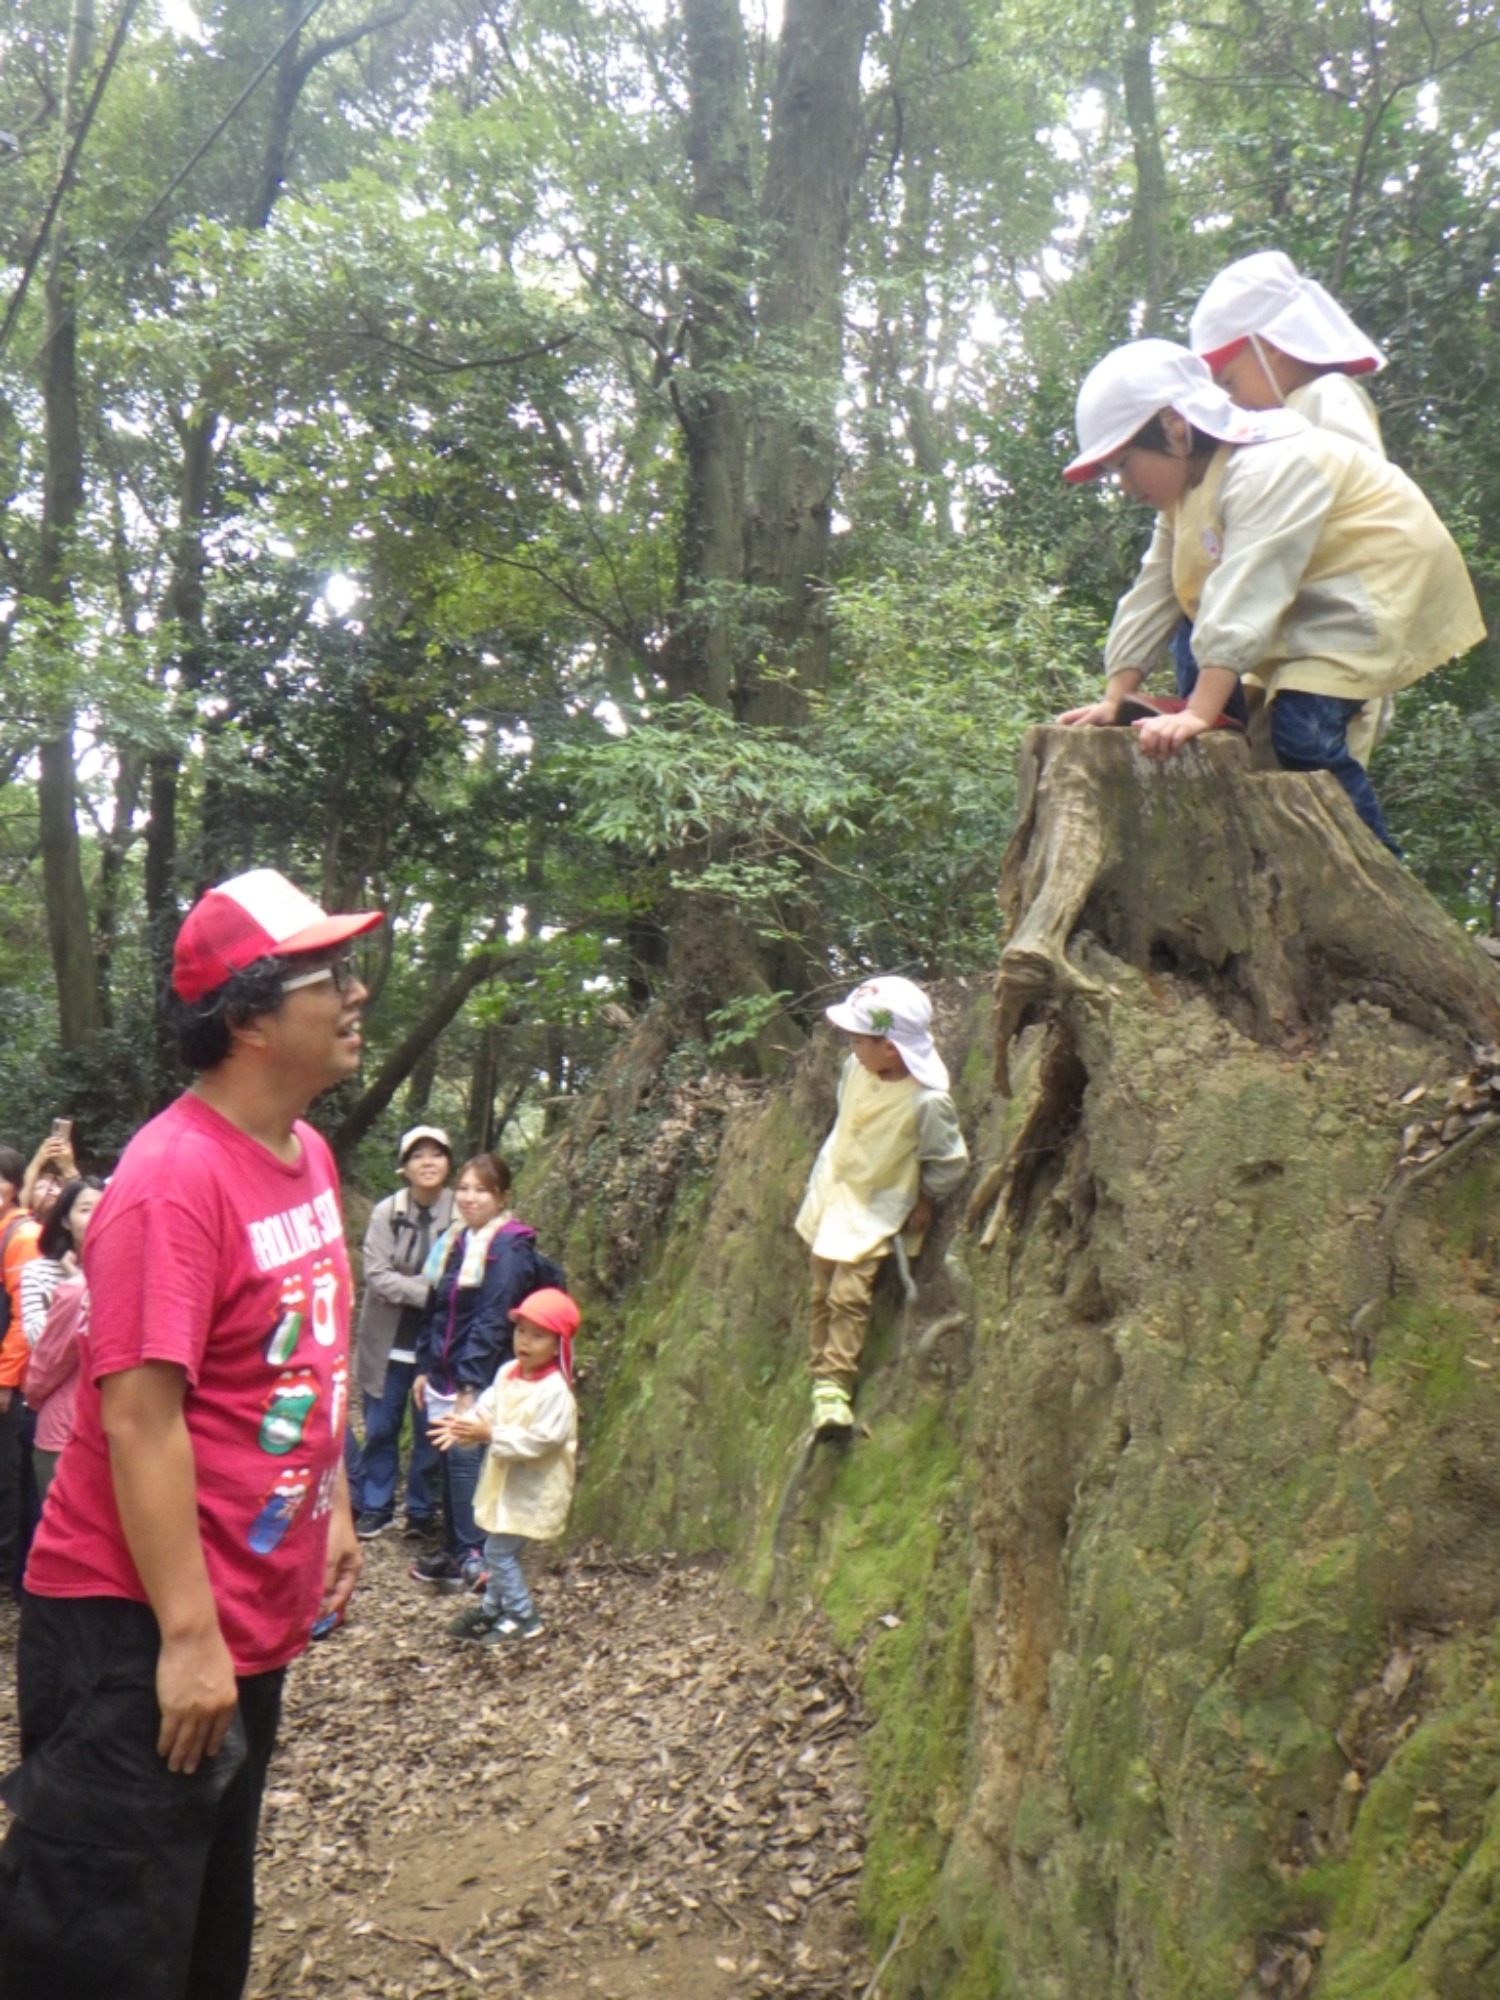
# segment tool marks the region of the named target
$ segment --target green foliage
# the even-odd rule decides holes
[[[1436,700],[1414,708],[1374,767],[1389,820],[1406,849],[1411,864],[1460,921],[1477,922],[1486,931],[1500,931],[1500,706],[1463,711],[1450,701]]]
[[[709,1024],[715,1031],[708,1045],[708,1053],[712,1056],[724,1055],[754,1042],[774,1020],[783,1006],[792,996],[787,990],[771,994],[753,994],[737,997],[709,1014]]]
[[[1491,612],[1500,607],[1500,434],[1493,405],[1497,42],[1489,8],[1250,5],[1232,0],[1158,26],[1147,53],[1164,184],[1148,217],[1122,69],[1139,22],[1102,7],[907,0],[880,10],[863,52],[863,165],[852,182],[839,366],[806,330],[762,312],[781,241],[762,210],[778,90],[776,51],[746,9],[744,198],[700,204],[682,13],[540,2],[504,24],[471,0],[422,0],[402,14],[328,0],[279,156],[270,84],[253,94],[146,227],[155,200],[276,47],[280,14],[250,0],[202,0],[200,39],[138,14],[60,218],[75,265],[85,486],[59,611],[37,573],[48,431],[40,276],[0,360],[0,665],[6,676],[0,866],[22,905],[37,903],[35,744],[74,718],[83,867],[107,1016],[143,1024],[161,948],[146,913],[147,851],[178,909],[202,879],[250,860],[278,862],[341,901],[378,898],[395,916],[368,1028],[376,1064],[474,951],[509,933],[518,952],[412,1072],[410,1101],[483,1130],[487,1106],[585,1089],[607,1048],[599,1008],[661,990],[658,911],[671,895],[701,896],[741,918],[778,992],[894,963],[930,973],[979,966],[994,952],[990,884],[1012,818],[1011,767],[1020,733],[1080,697],[1148,524],[1113,492],[1064,488],[1075,385],[1091,360],[1146,319],[1180,333],[1203,282],[1225,258],[1275,241],[1334,286],[1392,357],[1376,387],[1389,444],[1454,524]],[[690,469],[706,420],[731,405],[749,439],[790,417],[810,439],[838,404],[832,538],[809,613],[833,650],[798,696],[796,728],[746,729],[747,687],[775,684],[785,582],[701,559]],[[1500,897],[1494,650],[1408,692],[1376,776],[1414,864],[1451,909],[1489,925]],[[17,271],[52,191],[71,9],[42,0],[0,30],[0,230]],[[26,996],[0,1119],[33,1117],[24,1078],[45,1074],[48,930],[27,918],[0,932],[0,987]],[[119,1088],[100,1129],[121,1130],[170,1080],[114,1061],[108,1042],[80,1059]],[[713,710],[666,699],[696,679],[716,637],[733,661]],[[742,1056],[749,1017],[720,989],[716,1058]],[[154,817],[164,767],[177,766],[175,798]]]
[[[1014,755],[1023,730],[1083,697],[1100,633],[1091,613],[1072,607],[1040,569],[1009,563],[982,540],[902,547],[886,538],[887,567],[835,591],[832,607],[842,663],[830,692],[814,699],[810,722],[798,732],[744,731],[726,714],[694,701],[636,721],[624,736],[569,752],[559,776],[578,793],[583,830],[623,849],[670,862],[675,887],[727,898],[766,936],[796,935],[809,880],[848,964],[905,963],[931,972],[965,970],[984,962],[993,947],[992,877],[1012,820]]]

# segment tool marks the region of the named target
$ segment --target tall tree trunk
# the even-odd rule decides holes
[[[39,747],[38,816],[49,938],[58,999],[58,1032],[63,1048],[76,1048],[101,1027],[103,1019],[77,828],[74,714],[70,700],[58,701]],[[74,310],[76,271],[64,222],[60,218],[48,266],[46,289],[46,340],[43,389],[46,462],[36,595],[59,614],[52,641],[60,636],[72,598],[70,541],[83,501],[84,473]],[[73,0],[59,158],[66,158],[91,61],[95,28],[93,0]]]
[[[829,633],[822,590],[830,542],[837,457],[835,418],[842,354],[843,282],[853,184],[860,162],[860,70],[866,40],[878,17],[872,0],[787,0],[779,50],[762,212],[767,250],[759,313],[762,385],[753,438],[748,527],[747,580],[755,592],[760,643],[743,651],[736,689],[736,713],[753,726],[795,723],[805,715],[806,694],[826,684]],[[774,369],[774,394],[764,385]]]
[[[733,679],[738,593],[744,580],[747,423],[743,376],[753,346],[749,297],[754,204],[750,168],[750,121],[744,27],[739,0],[683,0],[690,108],[687,153],[692,177],[695,260],[686,273],[685,368],[672,376],[673,397],[685,444],[686,488],[679,552],[678,606],[663,662],[668,688],[674,700],[693,694],[719,708],[729,707]]]
[[[164,596],[163,618],[177,634],[176,671],[188,712],[206,668],[204,572],[207,560],[205,537],[215,466],[222,382],[211,368],[182,432],[183,458],[179,486],[178,531],[174,541],[172,568]],[[291,38],[277,63],[270,114],[245,212],[245,227],[258,232],[266,228],[284,181],[291,150],[293,124],[303,88],[319,64],[386,26],[399,22],[411,9],[411,0],[398,0],[396,5],[304,47],[300,37]],[[157,754],[151,761],[145,882],[148,928],[159,978],[166,974],[179,913],[178,800],[181,757],[176,750]],[[210,826],[200,865],[201,877],[211,881],[222,869]],[[280,34],[287,35],[305,9],[305,0],[282,0]],[[181,734],[191,727],[190,714],[184,713]]]
[[[1166,285],[1165,227],[1168,205],[1167,178],[1156,111],[1152,50],[1156,18],[1156,0],[1139,0],[1133,8],[1122,60],[1122,77],[1127,122],[1130,130],[1136,170],[1136,188],[1131,220],[1130,243],[1144,306],[1141,328],[1143,334],[1157,333]]]
[[[455,976],[460,964],[462,936],[466,915],[457,905],[440,910],[434,918],[434,934],[431,955],[424,963],[424,974],[429,983],[439,990],[445,989]],[[439,1041],[434,1039],[414,1064],[407,1085],[403,1108],[405,1117],[414,1124],[425,1119],[432,1089],[436,1079],[439,1056]]]
[[[493,1024],[486,1024],[477,1034],[470,1081],[468,1127],[476,1151],[493,1150],[493,1136],[495,1100],[499,1079],[499,1037]]]

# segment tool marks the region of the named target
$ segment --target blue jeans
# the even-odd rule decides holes
[[[414,1363],[393,1361],[388,1364],[383,1392],[378,1398],[366,1392],[363,1399],[364,1443],[360,1454],[359,1485],[354,1490],[356,1512],[374,1513],[388,1519],[393,1515],[399,1468],[399,1440],[416,1370]],[[439,1457],[420,1414],[413,1409],[412,1446],[406,1481],[404,1511],[408,1521],[432,1520],[438,1512]]]
[[[453,1445],[446,1452],[438,1453],[445,1553],[461,1562],[471,1555],[478,1555],[484,1541],[484,1532],[474,1520],[473,1503],[487,1447],[481,1444],[472,1446]]]
[[[1398,859],[1403,851],[1388,832],[1367,772],[1351,754],[1347,744],[1347,726],[1363,705],[1358,701],[1294,690],[1278,694],[1270,708],[1272,744],[1284,768],[1295,771],[1329,770],[1344,788],[1360,818]]]
[[[493,1619],[504,1616],[523,1623],[533,1617],[534,1609],[519,1561],[521,1553],[530,1546],[530,1539],[516,1534],[488,1534],[484,1542],[484,1556],[490,1574],[482,1599],[484,1612]]]
[[[1191,644],[1193,625],[1191,620],[1184,617],[1174,632],[1169,646],[1174,667],[1176,694],[1185,701],[1190,698],[1198,681],[1199,669]],[[1248,706],[1243,684],[1239,683],[1224,704],[1223,715],[1247,727],[1249,718]]]

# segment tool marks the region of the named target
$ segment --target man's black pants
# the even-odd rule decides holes
[[[0,1796],[15,1816],[0,1849],[0,1994],[61,2000],[240,2000],[248,1971],[254,1915],[254,1857],[262,1793],[276,1734],[284,1670],[239,1680],[239,1708],[220,1754],[193,1774],[172,1773],[155,1749],[161,1721],[154,1687],[160,1632],[149,1608],[120,1598],[57,1599],[25,1596],[17,1665],[23,1763],[0,1783]]]

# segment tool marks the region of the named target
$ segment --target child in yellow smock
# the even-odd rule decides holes
[[[968,1168],[968,1154],[948,1088],[949,1076],[930,1034],[931,1004],[921,987],[900,976],[884,976],[862,983],[844,1003],[826,1009],[827,1018],[850,1039],[850,1053],[840,1078],[837,1119],[817,1158],[794,1227],[812,1251],[811,1354],[814,1432],[823,1437],[849,1436],[854,1422],[851,1402],[881,1264],[899,1237],[908,1256],[916,1254],[932,1218],[933,1204],[958,1187]]]
[[[1203,359],[1169,341],[1142,339],[1111,352],[1085,379],[1077,402],[1078,455],[1063,472],[1073,482],[1115,474],[1128,495],[1157,509],[1156,529],[1134,586],[1118,606],[1104,654],[1108,680],[1103,700],[1063,715],[1065,724],[1112,724],[1185,611],[1194,621],[1194,649],[1202,667],[1186,708],[1135,724],[1142,750],[1163,759],[1214,723],[1243,677],[1263,689],[1269,707],[1272,741],[1283,768],[1332,771],[1375,836],[1396,853],[1367,774],[1349,746],[1349,725],[1369,701],[1393,694],[1480,641],[1485,630],[1462,556],[1423,494],[1405,474],[1346,437],[1312,427],[1291,410],[1241,411],[1214,382]]]

